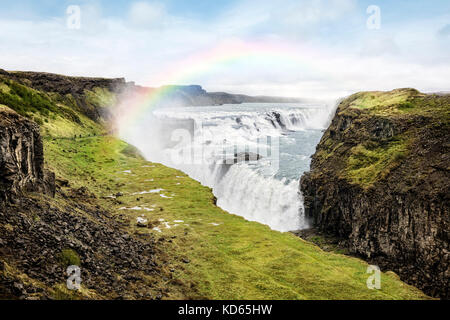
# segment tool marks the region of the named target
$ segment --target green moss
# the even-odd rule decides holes
[[[92,91],[86,90],[85,91],[86,98],[87,102],[93,104],[94,106],[101,107],[108,107],[112,106],[116,104],[116,95],[107,89],[105,88],[95,87]]]
[[[43,125],[44,121],[39,117],[35,116],[34,118],[33,116],[33,121],[40,125]]]
[[[327,139],[323,144],[324,149],[323,149],[316,151],[315,156],[320,162],[326,161],[331,157],[335,156],[335,152],[345,144],[343,142],[336,144],[338,145],[333,145],[331,139]]]
[[[0,103],[8,106],[20,114],[26,117],[30,117],[29,113],[38,113],[47,117],[50,113],[59,111],[58,110],[45,94],[39,92],[11,80],[1,79],[3,86],[8,86],[9,90],[0,90]]]
[[[61,251],[60,256],[60,260],[61,264],[65,267],[72,265],[80,266],[81,264],[80,258],[79,256],[74,250],[70,249],[65,249]]]
[[[0,79],[0,92],[8,94],[10,91],[10,90],[9,86]]]
[[[384,108],[401,104],[407,103],[408,99],[420,93],[414,89],[398,89],[393,91],[385,92],[379,91],[367,92],[363,92],[357,93],[351,96],[347,100],[349,107],[361,109],[375,109]]]
[[[143,159],[143,157],[140,151],[135,147],[130,145],[126,145],[120,152],[124,155],[134,158]]]
[[[346,175],[351,181],[364,187],[368,187],[381,178],[383,178],[389,171],[391,169],[401,162],[407,156],[407,144],[405,140],[397,139],[382,145],[367,143],[357,145],[350,150],[350,155],[347,162]]]
[[[397,108],[401,110],[409,110],[414,108],[414,104],[412,102],[408,101],[409,102],[405,102],[398,104]]]

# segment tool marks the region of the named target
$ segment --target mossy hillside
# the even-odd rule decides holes
[[[107,108],[113,106],[117,103],[117,99],[116,95],[112,92],[105,88],[104,88],[97,87],[92,90],[85,90],[86,101],[91,104],[98,107]]]
[[[450,95],[424,94],[414,89],[406,88],[404,89],[397,89],[390,91],[378,91],[360,92],[352,95],[344,100],[340,106],[340,111],[350,112],[354,109],[364,110],[372,114],[390,117],[400,117],[403,115],[420,115],[432,117],[444,117],[448,120],[450,116],[450,112],[448,105],[450,99]]]
[[[33,89],[10,79],[0,76],[0,103],[7,106],[23,116],[33,120],[40,125],[42,134],[46,137],[65,138],[84,137],[84,136],[105,134],[107,131],[104,126],[94,121],[87,116],[79,106],[79,104],[72,95],[68,94],[64,96],[54,93],[44,92]],[[87,101],[91,108],[97,108],[111,106],[115,101],[115,94],[104,88],[95,88],[91,91],[85,91]]]
[[[38,113],[47,117],[51,112],[54,113],[58,111],[45,94],[41,93],[10,80],[4,78],[0,78],[1,83],[0,90],[0,103],[7,105],[18,113],[24,116],[29,117],[30,114],[34,113]]]
[[[347,164],[346,176],[354,183],[359,184],[365,187],[373,185],[378,179],[383,179],[389,172],[393,168],[401,162],[406,157],[408,150],[408,145],[404,140],[398,139],[382,145],[367,143],[359,144],[351,149]]]
[[[351,108],[355,108],[372,110],[385,109],[392,106],[393,107],[404,104],[411,98],[421,93],[414,89],[397,89],[389,92],[380,91],[360,92],[352,95],[345,100],[343,104]]]
[[[111,137],[93,137],[76,140],[46,140],[46,157],[48,166],[74,185],[85,185],[98,196],[102,205],[110,210],[121,221],[125,223],[130,233],[153,234],[161,239],[171,239],[165,243],[171,263],[165,267],[174,272],[174,278],[165,284],[169,289],[169,298],[252,299],[413,299],[426,298],[421,292],[401,282],[393,274],[382,274],[382,290],[367,290],[367,264],[358,259],[322,251],[316,246],[288,233],[276,232],[261,224],[247,221],[238,216],[227,213],[216,206],[210,189],[191,179],[181,172],[155,163],[148,162],[125,151],[129,148],[126,143]],[[148,218],[149,228],[136,227],[136,217]],[[124,195],[115,200],[110,196],[119,192]],[[63,148],[73,152],[62,152]],[[153,192],[157,189],[164,189],[159,192]]]
[[[411,153],[421,134],[417,131],[427,122],[427,126],[436,126],[442,129],[450,125],[450,96],[430,95],[423,94],[414,89],[397,89],[389,92],[360,92],[349,97],[340,104],[337,113],[338,118],[345,122],[344,129],[338,129],[342,124],[337,123],[325,133],[314,157],[317,162],[323,165],[327,162],[333,164],[335,170],[339,172],[339,176],[366,189],[388,176],[391,171],[409,159],[415,157]],[[374,132],[370,132],[366,129],[372,122],[374,131],[382,123],[388,123],[393,131],[391,135],[384,137],[376,136]],[[339,137],[331,133],[341,130]]]

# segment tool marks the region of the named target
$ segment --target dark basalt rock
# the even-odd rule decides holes
[[[51,299],[53,294],[49,289],[58,284],[65,283],[67,279],[66,268],[61,259],[61,253],[68,248],[77,254],[80,260],[82,285],[106,297],[116,299],[126,296],[130,299],[153,299],[151,292],[155,291],[137,277],[142,274],[153,275],[161,272],[156,260],[157,251],[154,240],[150,235],[142,238],[137,235],[130,236],[107,212],[85,203],[82,197],[62,209],[36,199],[22,198],[19,205],[7,205],[0,212],[0,243],[5,244],[0,248],[0,297],[8,299]],[[44,285],[26,285],[12,275],[1,273],[7,264]],[[74,214],[77,209],[81,210],[83,215]]]
[[[305,213],[318,230],[337,237],[347,244],[351,253],[361,256],[385,270],[391,270],[399,274],[402,280],[421,289],[428,295],[449,299],[450,269],[449,241],[450,237],[450,215],[449,204],[450,172],[449,168],[450,158],[448,138],[450,134],[448,119],[436,116],[432,113],[428,116],[417,114],[378,115],[366,110],[347,108],[346,103],[341,103],[330,126],[322,138],[312,158],[311,170],[302,177],[300,187],[304,197]],[[372,185],[366,186],[351,181],[346,175],[351,149],[355,146],[367,143],[383,147],[398,135],[407,137],[408,153],[380,175]],[[450,105],[450,99],[443,97],[424,98],[427,105]]]
[[[28,191],[42,192],[53,196],[55,192],[55,177],[53,173],[44,169],[43,145],[39,130],[39,126],[33,122],[19,115],[15,112],[8,108],[0,107],[0,200],[7,201],[11,200],[16,196]]]

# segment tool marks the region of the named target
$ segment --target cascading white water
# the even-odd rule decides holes
[[[157,109],[148,119],[144,127],[136,129],[123,138],[142,150],[148,159],[182,170],[203,184],[211,187],[218,200],[217,204],[226,211],[240,215],[249,220],[256,221],[269,225],[273,229],[281,231],[298,230],[308,226],[303,217],[303,203],[299,192],[298,179],[309,166],[309,158],[330,118],[330,108],[326,105],[284,104],[241,104],[210,107],[189,107],[173,109]],[[242,161],[232,164],[223,162],[228,158],[234,159],[240,153],[250,152],[261,155],[262,159],[252,162]],[[145,139],[151,135],[151,140]]]

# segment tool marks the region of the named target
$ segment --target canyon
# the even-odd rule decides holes
[[[393,272],[381,272],[381,290],[369,290],[366,285],[368,264],[360,259],[323,251],[318,247],[287,232],[274,231],[267,226],[229,213],[219,208],[211,189],[188,177],[185,173],[144,159],[137,149],[112,135],[110,124],[112,108],[129,84],[123,79],[84,78],[38,73],[0,71],[0,78],[0,264],[0,298],[5,299],[342,299],[430,299],[423,292],[399,280]],[[435,289],[435,285],[445,286],[445,264],[448,226],[445,215],[446,203],[439,203],[446,180],[441,180],[448,158],[440,153],[441,159],[429,160],[432,154],[423,154],[435,174],[433,199],[427,210],[435,214],[435,221],[430,217],[425,226],[413,225],[421,229],[420,240],[409,247],[423,245],[431,250],[429,255],[416,251],[434,281],[427,282],[436,292],[423,285],[429,294],[445,297],[444,289]],[[313,159],[312,171],[302,181],[307,213],[318,225],[327,220],[315,213],[324,199],[319,180],[314,180],[318,163],[325,165],[326,155],[318,156],[325,140],[331,135],[343,137],[340,128],[352,128],[352,116],[343,121],[335,119],[323,138]],[[448,129],[444,116],[437,122],[426,122],[426,114],[418,117],[436,129],[422,140],[434,151]],[[387,139],[408,123],[380,121],[367,129],[381,139]],[[82,273],[81,290],[73,291],[66,287],[66,268],[71,265],[80,266]],[[350,170],[348,179],[356,179],[365,189],[373,180],[372,175],[356,175]],[[342,211],[351,212],[350,202],[341,201],[324,206],[331,212],[342,205]],[[372,235],[369,242],[362,235],[355,245],[362,253],[374,241]],[[335,230],[351,230],[345,221],[334,213]],[[416,233],[409,230],[409,225],[402,224],[402,231],[409,237]],[[397,160],[409,158],[407,154],[395,156]],[[396,236],[391,234],[385,241],[393,241]],[[321,174],[331,175],[331,171],[324,170]],[[357,199],[360,188],[352,194]],[[358,216],[363,226],[365,217]],[[399,245],[408,244],[400,238]],[[428,189],[422,188],[422,198]],[[421,282],[411,282],[420,287]]]

